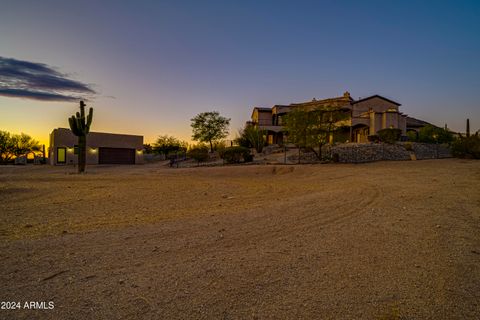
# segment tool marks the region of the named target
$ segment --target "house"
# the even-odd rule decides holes
[[[91,132],[87,135],[86,164],[139,164],[143,163],[143,136],[119,134],[95,132]],[[78,142],[78,137],[74,135],[70,129],[62,128],[57,128],[50,133],[49,161],[51,165],[58,165],[77,164]]]
[[[312,110],[319,107],[335,107],[349,114],[348,119],[342,123],[342,128],[335,135],[334,140],[341,142],[349,141],[356,142],[367,142],[370,135],[376,135],[379,130],[387,128],[397,128],[402,131],[402,135],[406,135],[407,130],[413,130],[418,131],[418,129],[428,123],[424,122],[422,126],[420,120],[409,118],[399,110],[400,104],[394,101],[379,95],[374,95],[363,99],[355,100],[350,96],[349,92],[345,92],[344,96],[319,100],[313,99],[312,101],[300,103],[294,103],[287,105],[275,105],[271,108],[266,108],[254,107],[252,112],[251,119],[247,124],[255,125],[267,132],[267,140],[268,144],[282,144],[286,138],[286,134],[282,125],[284,116],[294,108],[303,108]],[[408,127],[410,123],[413,127]]]

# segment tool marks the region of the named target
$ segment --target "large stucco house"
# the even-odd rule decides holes
[[[374,95],[361,99],[355,100],[350,96],[349,92],[345,92],[344,96],[319,100],[313,99],[312,101],[300,103],[293,103],[289,105],[275,105],[269,108],[254,107],[252,112],[251,119],[248,123],[257,126],[267,132],[267,140],[268,144],[280,144],[284,142],[286,134],[282,125],[282,118],[290,111],[294,108],[300,108],[313,109],[324,106],[336,107],[345,111],[349,116],[347,120],[342,122],[344,126],[335,136],[335,141],[368,142],[368,135],[375,135],[379,130],[387,128],[399,128],[404,136],[408,130],[416,130],[429,123],[409,117],[399,110],[401,104],[379,95]]]
[[[97,132],[90,132],[87,137],[87,143],[86,158],[87,164],[139,164],[143,163],[143,136],[122,134],[118,134]],[[55,165],[60,165],[77,164],[78,138],[70,129],[62,128],[58,128],[53,130],[50,136],[49,159],[50,164]]]

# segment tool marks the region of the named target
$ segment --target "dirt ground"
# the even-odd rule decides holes
[[[480,319],[480,161],[449,159],[440,160],[372,163],[359,165],[339,164],[288,166],[262,165],[171,169],[154,164],[139,166],[91,166],[87,175],[72,174],[73,168],[41,166],[0,167],[0,301],[22,302],[20,310],[0,310],[0,319],[379,319]],[[54,310],[30,310],[22,307],[27,301],[54,302]]]

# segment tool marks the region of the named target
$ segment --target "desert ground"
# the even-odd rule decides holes
[[[71,167],[33,166],[0,166],[0,301],[54,301],[54,310],[0,310],[0,319],[480,319],[480,161],[447,159],[442,160],[367,163],[359,165],[345,164],[293,165],[256,165],[173,169],[157,164],[133,166],[90,166],[86,175],[75,175]]]

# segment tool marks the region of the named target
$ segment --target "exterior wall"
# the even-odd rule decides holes
[[[406,135],[407,130],[406,123],[406,118],[408,118],[404,115],[400,115],[398,121],[398,128],[402,130],[402,135]]]
[[[396,112],[387,111],[383,113],[383,120],[382,129],[391,128],[398,128],[398,117],[400,115]]]
[[[353,104],[354,108],[354,109],[367,111],[372,110],[376,112],[384,112],[388,110],[393,110],[398,112],[398,105],[382,99],[378,97],[373,97],[373,98]]]
[[[143,136],[117,134],[93,132],[90,132],[87,136],[87,144],[86,157],[87,164],[98,164],[99,162],[98,155],[100,147],[119,148],[124,148],[135,149],[135,164],[139,164],[143,163]],[[57,147],[66,147],[66,164],[77,164],[78,159],[77,154],[74,154],[74,146],[78,144],[78,138],[69,129],[63,128],[59,128],[52,131],[50,135],[49,160],[51,165],[60,165],[57,161]]]
[[[252,114],[252,121],[260,125],[272,125],[272,115],[271,111],[265,111],[259,110],[256,108],[255,108]]]

